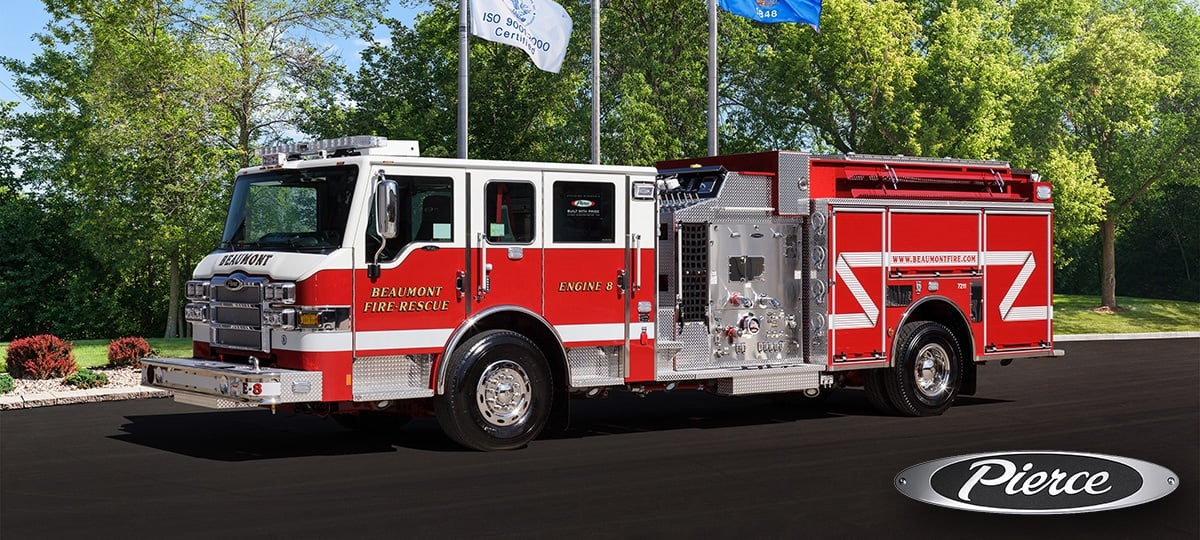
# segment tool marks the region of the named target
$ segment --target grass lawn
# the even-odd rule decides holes
[[[1099,296],[1073,295],[1056,295],[1054,297],[1054,326],[1056,334],[1130,333],[1157,332],[1200,331],[1200,303],[1167,300],[1118,297],[1118,306],[1127,310],[1114,313],[1102,313],[1091,311],[1100,304]]]
[[[75,346],[74,351],[77,367],[82,368],[92,368],[105,366],[108,362],[107,357],[107,345],[112,340],[104,339],[97,339],[93,340],[79,340],[73,341]],[[174,338],[170,339],[158,338],[146,339],[160,357],[176,357],[190,358],[192,354],[192,338]],[[8,342],[1,342],[0,350],[7,351]]]

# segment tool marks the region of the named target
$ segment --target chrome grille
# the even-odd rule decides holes
[[[212,300],[210,311],[211,326],[213,330],[212,342],[214,346],[263,351],[268,349],[268,335],[262,324],[263,292],[266,280],[262,278],[251,278],[241,274],[235,274],[227,277],[215,277],[211,280],[210,293]]]
[[[245,303],[260,303],[262,300],[262,287],[256,283],[245,283],[239,290],[231,290],[223,285],[211,287],[210,293],[214,301],[222,302]]]

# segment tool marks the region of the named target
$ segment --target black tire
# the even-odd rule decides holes
[[[894,366],[881,373],[889,402],[898,414],[906,416],[934,416],[942,414],[953,402],[961,387],[963,375],[963,357],[959,343],[949,329],[940,323],[929,321],[917,321],[903,326],[897,336],[893,353]]]
[[[549,420],[553,398],[551,375],[543,355],[536,345],[520,334],[503,330],[488,330],[468,339],[449,356],[444,393],[435,399],[436,416],[443,430],[451,439],[468,448],[485,451],[521,448],[537,437]]]
[[[382,434],[390,434],[400,429],[411,421],[411,417],[405,414],[391,413],[380,411],[363,411],[352,414],[335,414],[331,416],[339,425],[357,431]]]
[[[898,414],[887,395],[887,391],[884,381],[884,373],[890,370],[884,369],[870,369],[861,372],[863,379],[863,389],[869,403],[880,413],[886,415],[894,415]]]

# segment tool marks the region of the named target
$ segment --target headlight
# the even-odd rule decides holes
[[[188,300],[197,301],[207,300],[209,296],[209,288],[210,284],[208,281],[194,280],[189,280],[185,286],[185,296]]]
[[[190,322],[208,322],[208,305],[202,304],[189,303],[185,307],[185,319]]]
[[[263,311],[263,324],[269,327],[278,328],[284,330],[295,330],[297,326],[297,310],[289,308],[277,311]]]
[[[296,299],[294,283],[270,283],[266,285],[264,292],[264,297],[266,301],[273,303],[290,304],[294,304]]]

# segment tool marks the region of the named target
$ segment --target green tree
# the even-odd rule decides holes
[[[920,40],[920,26],[914,14],[900,1],[841,0],[824,2],[819,35],[806,25],[790,24],[765,25],[749,23],[735,17],[722,18],[723,36],[738,35],[738,42],[730,45],[726,92],[721,99],[730,105],[729,115],[735,147],[748,150],[769,141],[768,146],[844,152],[921,154],[917,135],[923,122],[913,98],[917,75],[925,62],[913,45]]]
[[[1019,136],[1020,143],[1033,155],[1053,163],[1056,159],[1073,163],[1076,185],[1091,195],[1087,202],[1064,209],[1076,211],[1078,237],[1099,229],[1101,236],[1101,304],[1116,309],[1116,242],[1125,213],[1140,197],[1166,182],[1196,182],[1196,174],[1190,170],[1200,136],[1195,116],[1197,101],[1197,16],[1195,7],[1181,2],[1074,2],[1050,8],[1044,0],[1033,0],[1017,4],[1018,35],[1028,40],[1026,55],[1035,66],[1030,70],[1038,87],[1034,99],[1025,105],[1030,117]]]
[[[249,164],[251,148],[263,139],[281,138],[297,112],[292,95],[328,85],[336,67],[330,62],[330,48],[314,45],[307,32],[349,33],[379,2],[326,0],[283,2],[153,0],[73,0],[46,4],[53,21],[38,38],[43,50],[29,63],[4,58],[0,62],[16,75],[16,85],[35,111],[14,118],[20,144],[21,188],[41,190],[82,209],[72,224],[73,234],[94,257],[116,268],[122,277],[109,283],[109,296],[161,311],[168,336],[180,335],[183,325],[179,317],[183,273],[217,242],[230,177],[237,166]]]
[[[181,26],[194,36],[200,46],[217,60],[218,69],[210,73],[210,100],[234,119],[237,129],[220,134],[219,140],[236,153],[236,163],[240,168],[249,165],[256,145],[262,142],[287,138],[299,121],[302,110],[300,96],[325,92],[344,71],[335,58],[333,47],[316,42],[310,36],[350,37],[369,26],[373,14],[382,10],[384,0],[197,0],[177,6],[172,13],[183,22]]]

